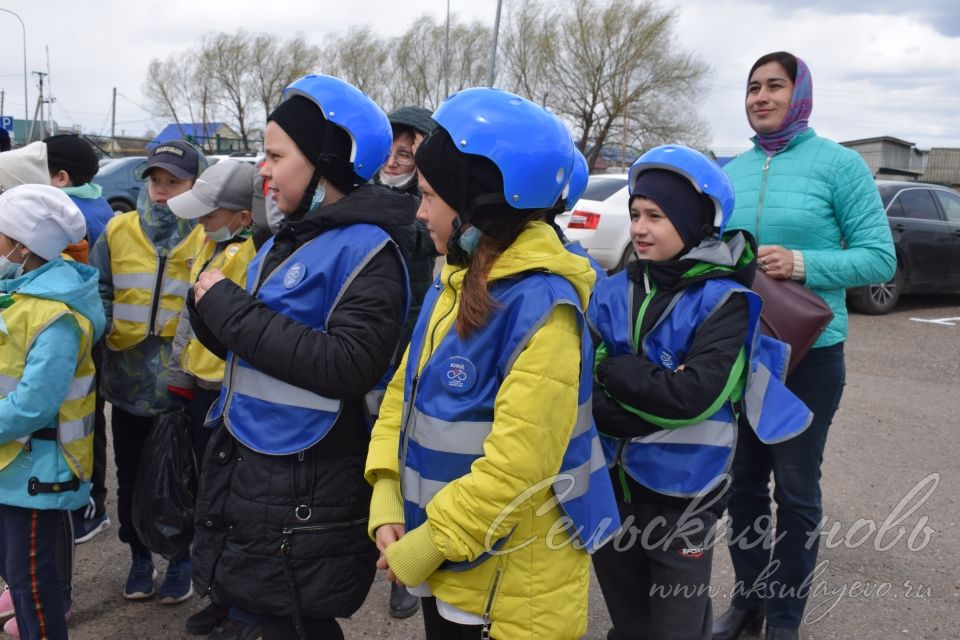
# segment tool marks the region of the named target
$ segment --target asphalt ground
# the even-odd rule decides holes
[[[847,384],[840,409],[831,428],[823,470],[825,532],[821,539],[820,567],[814,579],[802,637],[811,640],[865,638],[882,640],[893,638],[935,640],[960,639],[960,445],[960,296],[920,296],[905,298],[892,315],[875,317],[851,314],[847,347]],[[178,606],[164,606],[154,601],[130,603],[120,594],[129,564],[129,552],[116,538],[115,502],[111,496],[108,507],[115,526],[77,548],[74,615],[69,627],[74,640],[192,638],[183,632],[183,620],[205,604],[198,597]],[[423,638],[421,614],[402,621],[387,616],[388,584],[380,573],[362,609],[343,625],[347,638]],[[714,604],[717,614],[726,609],[733,581],[727,551],[721,544],[714,555]],[[610,622],[596,582],[591,589],[588,639],[604,639]],[[116,490],[112,462],[107,474],[110,493]],[[165,564],[158,558],[161,575]]]

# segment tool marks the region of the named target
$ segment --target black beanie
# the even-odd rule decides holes
[[[92,145],[78,135],[62,134],[49,137],[44,140],[47,150],[47,161],[49,170],[52,174],[62,170],[69,175],[73,186],[81,186],[90,182],[97,173],[99,168],[99,160]]]
[[[507,204],[503,195],[503,179],[499,168],[488,158],[459,151],[448,132],[440,126],[420,144],[416,153],[416,164],[419,171],[438,195],[460,215],[462,223],[471,223],[483,230],[486,217],[497,210],[508,209],[515,215],[521,213]],[[482,206],[484,210],[481,216],[472,215]]]
[[[684,252],[696,246],[707,234],[706,229],[712,227],[716,211],[714,202],[708,197],[698,192],[687,179],[673,172],[659,169],[654,169],[643,172],[638,176],[632,192],[632,197],[642,197],[652,200],[663,210],[684,242]]]
[[[279,105],[268,117],[268,121],[276,122],[293,141],[311,164],[339,190],[344,193],[350,193],[356,185],[363,182],[353,171],[349,160],[352,148],[352,141],[346,130],[329,122],[324,116],[318,105],[306,97],[295,95]]]

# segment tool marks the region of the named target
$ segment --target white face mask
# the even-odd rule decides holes
[[[20,246],[19,242],[6,256],[0,256],[0,279],[14,279],[19,277],[23,274],[24,264],[15,262],[9,259],[9,256]]]
[[[379,178],[381,183],[386,186],[394,188],[401,188],[407,186],[413,178],[416,172],[414,171],[398,175],[391,175],[387,174],[382,170],[379,171]]]

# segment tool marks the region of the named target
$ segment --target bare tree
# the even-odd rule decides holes
[[[387,43],[368,28],[351,27],[346,33],[332,39],[324,48],[322,56],[323,62],[322,70],[325,73],[339,77],[349,82],[371,97],[377,104],[382,104],[389,94],[389,87],[392,81],[389,75],[395,72],[391,65],[391,54]]]
[[[318,47],[311,45],[299,34],[285,42],[279,41],[277,37],[270,34],[261,33],[250,36],[250,59],[249,80],[266,117],[281,101],[283,89],[294,80],[306,74],[318,71],[322,55],[321,51]]]
[[[255,98],[253,83],[249,82],[249,71],[253,66],[252,43],[249,34],[241,30],[233,34],[220,33],[211,35],[204,38],[199,58],[202,74],[212,80],[212,87],[219,99],[218,103],[229,113],[238,128],[244,150],[249,150],[248,131],[250,124],[250,107]]]

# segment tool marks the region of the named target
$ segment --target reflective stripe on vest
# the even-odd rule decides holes
[[[445,335],[417,375],[429,322],[440,293],[439,281],[428,291],[408,352],[405,389],[404,420],[400,454],[401,484],[407,530],[426,521],[426,508],[437,492],[449,483],[469,473],[472,463],[484,455],[483,446],[492,429],[496,394],[520,352],[558,304],[569,304],[579,310],[578,298],[570,283],[560,276],[544,273],[529,273],[526,277],[493,282],[489,290],[498,303],[487,323],[464,341],[452,330]],[[559,472],[553,482],[558,505],[573,522],[573,531],[591,551],[612,535],[621,524],[591,412],[592,360],[589,338],[581,320],[581,350],[583,357],[575,423]],[[471,562],[442,564],[441,570],[466,570],[490,557],[485,552]],[[415,396],[411,398],[414,377],[418,380]],[[492,547],[505,543],[506,535]]]
[[[398,247],[383,230],[373,225],[356,224],[328,230],[301,246],[263,280],[263,284],[257,288],[264,259],[273,245],[272,239],[267,241],[250,264],[247,273],[247,290],[272,310],[319,331],[324,331],[329,317],[343,294],[368,262],[385,247],[391,247],[400,265],[402,260]],[[308,449],[324,438],[338,418],[342,405],[340,400],[327,398],[265,374],[234,354],[229,354],[220,396],[208,415],[208,423],[223,417],[229,432],[252,450],[269,455],[287,455]]]
[[[245,286],[246,270],[256,252],[252,238],[228,244],[214,256],[214,253],[218,247],[217,243],[210,241],[205,242],[198,257],[194,261],[190,277],[190,282],[196,282],[202,270],[218,269],[230,280],[241,287]],[[206,349],[191,330],[190,338],[183,350],[180,363],[183,370],[196,378],[211,383],[221,383],[224,377],[225,361]]]
[[[755,293],[728,279],[713,279],[688,287],[677,293],[642,341],[643,356],[664,368],[674,369],[684,362],[698,327],[735,292],[746,295],[749,306],[749,324],[744,347],[748,364],[745,380],[744,406],[760,405],[753,428],[759,435],[771,430],[782,436],[793,437],[808,424],[809,410],[779,382],[771,378],[762,357],[771,353],[760,339],[758,324],[761,302]],[[735,448],[737,420],[730,398],[726,400],[717,412],[697,424],[664,429],[648,436],[623,441],[604,437],[604,451],[611,466],[619,463],[630,476],[645,487],[666,495],[689,497],[705,494],[718,484],[730,466]],[[597,287],[589,309],[591,324],[602,339],[609,356],[638,353],[632,334],[638,310],[633,309],[634,285],[622,271]],[[805,423],[798,429],[798,421]]]
[[[202,227],[198,225],[163,258],[158,255],[156,248],[143,231],[138,213],[134,211],[112,217],[105,230],[110,253],[110,263],[114,293],[112,309],[112,322],[106,341],[108,348],[117,351],[129,349],[143,341],[149,335],[173,337],[185,298],[191,285],[189,275],[194,258],[201,248],[204,237]],[[155,308],[155,317],[150,317]]]
[[[92,472],[93,460],[93,419],[95,407],[94,380],[94,365],[91,353],[93,327],[86,317],[72,311],[63,303],[14,293],[14,304],[0,312],[0,320],[6,327],[7,332],[0,340],[0,399],[15,391],[24,370],[27,353],[38,335],[62,316],[71,315],[78,324],[81,334],[77,367],[59,408],[56,420],[58,447],[69,467],[81,481],[89,481]],[[31,438],[27,436],[0,446],[0,469],[6,467],[18,456]]]

